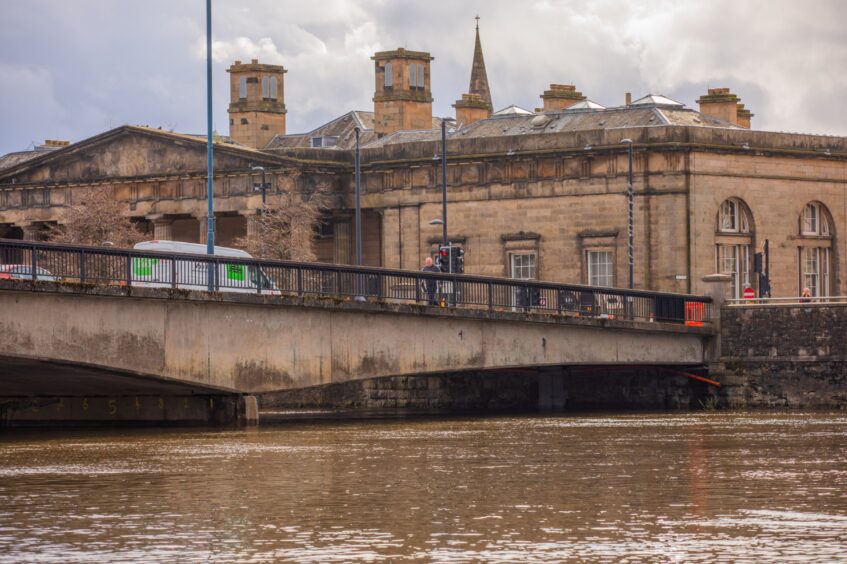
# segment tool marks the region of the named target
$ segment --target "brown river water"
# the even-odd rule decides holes
[[[0,435],[0,562],[331,562],[335,561],[808,562],[847,562],[847,413],[706,413],[555,416],[517,416],[301,422],[242,430],[7,431]]]

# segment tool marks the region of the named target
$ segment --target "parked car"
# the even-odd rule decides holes
[[[0,279],[32,280],[32,267],[29,265],[8,264],[4,265],[0,265]],[[59,278],[44,268],[36,267],[36,281],[49,281],[54,282],[59,281]]]

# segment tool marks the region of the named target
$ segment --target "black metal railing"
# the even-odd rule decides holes
[[[0,239],[0,278],[7,278],[91,284],[282,295],[311,296],[425,304],[434,306],[517,311],[701,325],[712,320],[712,298],[701,296],[476,276],[406,271],[383,268],[270,260],[212,255],[175,253],[82,246]]]

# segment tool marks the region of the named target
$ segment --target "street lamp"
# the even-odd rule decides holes
[[[213,170],[213,123],[212,116],[213,112],[212,103],[212,56],[211,41],[212,27],[211,0],[206,0],[206,56],[207,78],[207,254],[213,255],[215,243],[215,223],[213,197],[214,185]],[[213,264],[210,260],[208,267],[208,290],[213,291],[215,287],[215,272]]]
[[[355,262],[356,266],[362,266],[362,242],[361,219],[361,185],[360,162],[360,127],[354,127],[355,137],[355,162],[354,160],[355,171]]]
[[[361,184],[360,141],[360,128],[355,126],[355,158],[354,162],[355,170],[355,262],[356,266],[362,266],[362,240],[361,217]],[[354,300],[358,302],[364,302],[366,300],[362,292],[362,273],[360,272],[355,275],[356,287],[356,295]]]
[[[266,182],[265,171],[264,167],[256,165],[251,164],[250,169],[255,172],[256,171],[261,171],[261,177],[262,175],[261,184],[262,207],[261,211],[262,215],[265,215],[266,205]],[[254,189],[255,191],[255,184]]]
[[[633,241],[634,237],[633,216],[634,199],[633,182],[633,141],[628,138],[620,140],[620,143],[628,145],[628,157],[627,194],[627,200],[628,212],[627,216],[628,238],[628,247],[629,289],[633,289],[634,285],[634,254]]]
[[[448,117],[441,119],[441,143],[442,153],[441,157],[442,173],[442,246],[447,246],[448,242],[447,219],[447,174],[446,151],[446,126],[448,122],[455,123],[455,119]]]

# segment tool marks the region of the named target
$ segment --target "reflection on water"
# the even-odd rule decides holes
[[[0,436],[0,562],[39,561],[249,562],[382,560],[521,561],[581,560],[619,562],[668,561],[691,562],[846,561],[847,553],[847,414],[708,414],[432,419],[294,424],[250,430],[207,431],[137,430],[115,432],[7,433]]]

